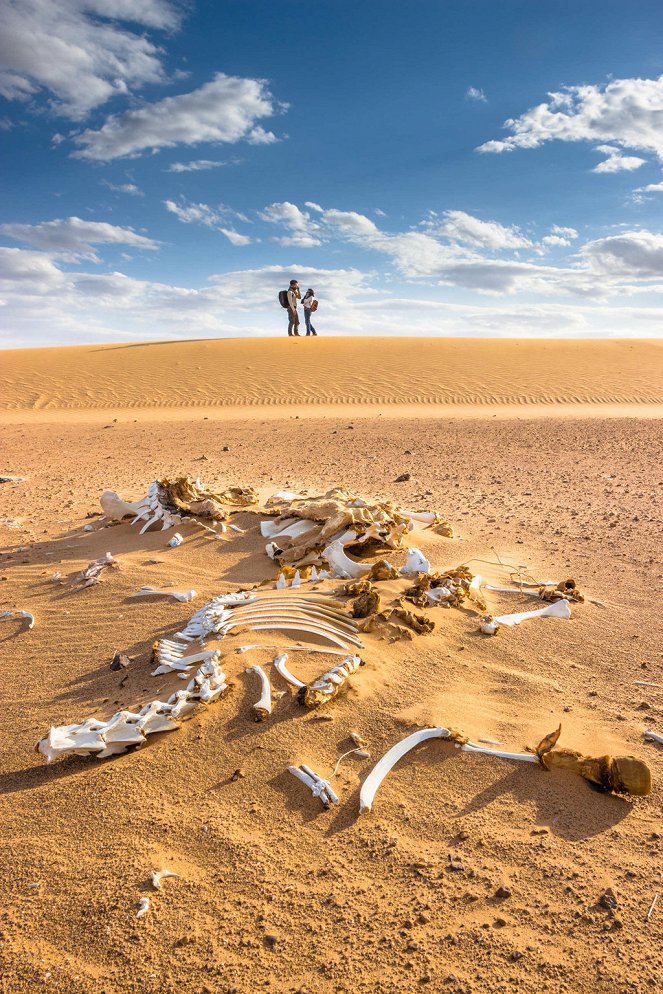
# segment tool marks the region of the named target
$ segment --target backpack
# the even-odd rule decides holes
[[[317,311],[318,307],[318,303],[317,299],[314,299],[312,303],[310,308],[311,312],[313,312]]]
[[[288,290],[281,290],[278,294],[278,299],[280,304],[283,308],[287,309],[289,308],[288,297]]]

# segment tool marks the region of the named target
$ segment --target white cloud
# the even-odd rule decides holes
[[[0,293],[4,304],[2,346],[69,344],[94,341],[148,341],[162,338],[284,336],[284,314],[277,301],[277,293],[292,277],[315,288],[321,303],[318,328],[322,334],[402,335],[405,327],[409,334],[457,336],[561,337],[618,335],[634,337],[660,334],[660,308],[645,306],[604,307],[593,304],[536,303],[520,301],[503,306],[493,300],[484,305],[417,297],[417,292],[392,295],[372,285],[372,275],[353,269],[325,270],[296,264],[235,271],[210,277],[200,289],[135,279],[118,272],[94,274],[62,271],[46,253],[0,248]]]
[[[176,4],[164,0],[50,0],[5,0],[0,7],[0,94],[11,100],[26,100],[44,89],[53,95],[52,107],[56,112],[77,120],[85,117],[89,111],[116,96],[147,83],[161,83],[165,81],[160,49],[139,30],[131,30],[127,22],[142,28],[172,30],[178,26],[180,18]]]
[[[451,240],[496,251],[512,249],[531,248],[533,243],[527,238],[514,226],[505,226],[493,221],[484,221],[462,211],[451,210],[444,213],[444,221],[439,225],[438,232]]]
[[[466,92],[466,98],[478,102],[488,102],[484,92],[481,88],[477,88],[471,85]]]
[[[633,193],[646,193],[663,192],[663,182],[659,182],[657,183],[652,183],[642,187],[636,188]]]
[[[600,145],[594,150],[609,157],[595,166],[592,172],[599,173],[614,173],[622,171],[633,171],[639,168],[646,163],[646,160],[635,156],[626,156],[622,155],[620,149],[607,145]]]
[[[249,221],[244,215],[220,204],[216,208],[204,203],[197,203],[187,202],[183,197],[180,203],[167,199],[164,204],[169,212],[174,214],[183,223],[201,224],[220,232],[234,245],[239,246],[251,245],[252,239],[248,236],[238,232],[233,228],[228,227],[227,221],[231,219],[245,222]]]
[[[593,271],[610,277],[635,279],[644,281],[663,278],[663,235],[644,230],[627,232],[588,242],[581,248],[581,254]]]
[[[577,239],[578,235],[577,230],[571,227],[566,227],[557,225],[553,225],[550,233],[541,239],[541,246],[546,247],[566,247],[570,246],[573,240]]]
[[[99,130],[88,129],[74,136],[75,143],[83,147],[73,155],[89,160],[106,161],[179,145],[195,145],[202,142],[219,143],[236,143],[243,139],[255,144],[277,139],[255,125],[257,120],[271,116],[284,109],[284,105],[277,104],[263,80],[236,77],[217,73],[211,81],[190,92],[169,97],[123,113],[111,115]]]
[[[165,171],[175,173],[179,173],[208,170],[234,164],[236,164],[237,160],[232,160],[228,161],[200,159],[187,162],[176,162],[171,164]]]
[[[478,149],[483,152],[502,152],[522,148],[535,148],[550,140],[568,141],[613,142],[622,147],[650,152],[663,159],[663,76],[656,79],[629,78],[613,80],[604,85],[569,86],[562,91],[548,94],[548,101],[531,108],[517,118],[506,120],[505,126],[511,133],[507,138],[485,142]]]
[[[160,243],[137,233],[131,228],[117,226],[104,222],[86,221],[74,216],[68,218],[42,222],[36,225],[24,224],[0,224],[0,232],[10,238],[50,252],[55,257],[72,261],[82,259],[99,262],[99,257],[93,248],[94,245],[127,245],[142,249],[157,250]]]
[[[319,245],[321,241],[317,234],[319,227],[319,223],[311,218],[310,214],[302,211],[295,205],[286,201],[274,203],[264,208],[258,215],[261,219],[271,224],[279,224],[287,229],[288,234],[272,239],[283,246],[312,247]],[[317,211],[317,205],[307,204],[307,205]]]
[[[132,183],[120,184],[114,184],[111,182],[106,180],[102,180],[102,184],[112,191],[135,196],[144,196],[143,191],[138,188],[136,184]]]
[[[232,229],[221,227],[218,230],[225,235],[232,244],[236,246],[246,246],[251,244],[251,238]]]

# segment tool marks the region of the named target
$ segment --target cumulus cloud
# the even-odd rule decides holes
[[[478,102],[488,102],[484,92],[481,88],[477,88],[471,85],[466,91],[466,98]]]
[[[596,165],[592,171],[596,173],[614,173],[622,171],[633,171],[639,168],[646,163],[646,160],[636,156],[623,156],[620,149],[607,145],[601,145],[596,148],[597,152],[607,155],[608,157]]]
[[[295,204],[286,201],[281,203],[276,202],[266,207],[259,213],[259,217],[270,224],[281,225],[289,232],[282,236],[272,239],[283,246],[313,247],[322,243],[317,234],[320,227],[319,222],[313,220],[310,214],[299,209]],[[317,205],[307,204],[310,208],[317,209]]]
[[[178,173],[202,171],[221,167],[232,164],[236,164],[236,160],[227,161],[217,160],[200,159],[187,162],[174,162],[167,168],[166,172]]]
[[[663,192],[663,182],[656,183],[652,183],[635,189],[634,193],[638,194],[647,193]]]
[[[105,222],[86,221],[75,216],[43,222],[35,225],[25,224],[0,224],[0,233],[10,238],[47,251],[55,258],[71,261],[85,259],[98,263],[100,259],[93,245],[126,245],[141,249],[156,250],[159,246],[158,242],[137,233],[132,228],[116,226]]]
[[[656,333],[660,327],[660,308],[550,302],[505,304],[492,300],[485,305],[418,298],[416,292],[391,294],[375,286],[373,275],[354,269],[323,269],[296,264],[235,271],[210,277],[198,288],[135,279],[120,272],[96,273],[64,272],[47,254],[28,250],[0,248],[0,292],[4,305],[1,344],[10,347],[104,341],[146,341],[163,338],[281,336],[285,333],[283,314],[276,301],[276,292],[292,278],[314,287],[321,302],[320,320],[327,334],[402,335],[405,324],[410,334],[543,337],[623,335],[636,337]]]
[[[180,19],[178,6],[168,0],[115,0],[110,4],[104,0],[6,0],[0,7],[0,92],[6,99],[25,101],[44,89],[52,95],[51,108],[59,114],[78,120],[113,97],[148,83],[163,83],[165,79],[160,50],[155,43],[149,40],[142,29],[171,30],[178,26]]]
[[[645,230],[627,232],[591,241],[582,246],[581,255],[592,270],[610,277],[646,280],[663,278],[663,235]]]
[[[195,90],[174,96],[127,111],[109,116],[99,130],[88,129],[74,136],[74,142],[82,147],[73,155],[87,160],[106,161],[179,145],[195,145],[202,142],[219,143],[236,143],[242,140],[260,144],[277,139],[255,123],[262,118],[270,117],[286,107],[275,101],[265,81],[217,73],[212,80]]]
[[[629,78],[613,80],[604,85],[570,86],[561,91],[548,94],[548,100],[528,110],[519,117],[507,120],[504,126],[511,134],[504,139],[490,140],[478,147],[480,152],[497,153],[523,148],[536,148],[546,142],[555,140],[564,141],[612,142],[621,147],[649,152],[663,160],[663,76],[656,79]],[[597,171],[617,171],[605,168]]]
[[[439,233],[453,241],[460,242],[482,248],[498,251],[509,249],[532,248],[532,241],[521,234],[518,228],[511,226],[505,226],[493,221],[485,221],[459,210],[449,210],[444,213],[444,219],[438,229]]]
[[[248,246],[252,241],[250,237],[244,234],[238,232],[234,229],[224,227],[220,227],[218,230],[235,246]]]

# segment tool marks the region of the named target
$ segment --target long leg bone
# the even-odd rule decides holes
[[[494,634],[497,629],[492,630],[494,625],[498,626],[503,625],[509,627],[520,624],[521,622],[538,617],[553,617],[567,620],[571,618],[571,610],[568,601],[563,599],[550,604],[543,608],[527,612],[523,612],[504,615],[493,618],[488,618],[482,621],[481,630],[487,634]]]
[[[646,740],[655,742],[663,745],[663,735],[650,730],[647,730],[644,734]]]
[[[180,602],[189,602],[197,596],[197,592],[194,590],[183,592],[179,592],[164,590],[157,590],[149,586],[145,585],[137,592],[129,595],[130,598],[145,596],[162,596],[171,597]]]
[[[261,697],[253,706],[256,721],[262,722],[272,713],[271,690],[268,676],[262,668],[258,664],[247,668],[245,673],[254,673],[259,676],[261,683]]]

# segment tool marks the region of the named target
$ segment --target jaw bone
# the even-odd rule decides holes
[[[371,564],[366,565],[351,559],[346,555],[342,543],[337,540],[324,549],[322,557],[328,562],[333,578],[352,579],[357,579],[370,572]]]
[[[307,707],[313,709],[328,703],[336,696],[351,674],[355,673],[363,663],[359,656],[353,655],[341,661],[310,684],[301,687],[298,694],[299,703]]]
[[[180,726],[180,719],[194,710],[200,704],[208,704],[219,698],[228,688],[223,671],[216,660],[208,660],[198,670],[185,689],[176,692],[169,697],[167,702],[152,700],[136,713],[125,710],[117,713],[104,723],[92,717],[77,725],[52,727],[47,735],[37,743],[36,747],[49,764],[59,757],[72,754],[84,756],[94,754],[98,758],[105,758],[125,752],[131,746],[139,747],[145,744],[147,735],[159,732],[177,730]]]
[[[271,690],[269,680],[267,675],[263,669],[258,665],[247,667],[245,673],[254,673],[259,676],[261,683],[261,697],[253,706],[256,722],[262,722],[272,713]]]

